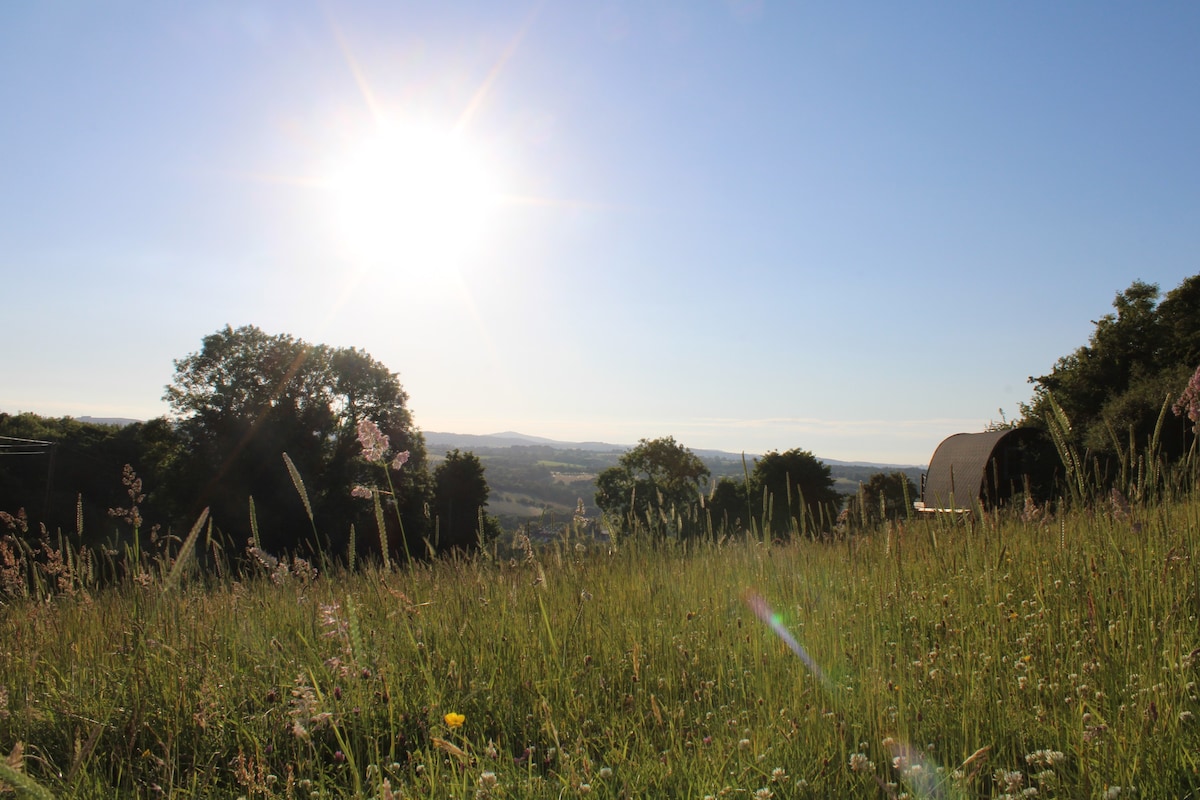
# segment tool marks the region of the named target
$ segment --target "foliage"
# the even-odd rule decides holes
[[[35,796],[300,797],[546,798],[693,797],[1018,797],[1187,797],[1200,791],[1194,755],[1200,748],[1200,622],[1188,610],[1200,602],[1200,585],[1191,555],[1200,549],[1200,499],[1174,495],[1154,504],[1122,503],[1049,517],[988,512],[966,527],[947,518],[889,525],[832,545],[798,538],[783,546],[752,540],[529,548],[521,560],[447,559],[396,571],[372,562],[359,572],[318,572],[301,558],[282,563],[259,553],[260,573],[237,580],[188,577],[186,554],[177,544],[107,591],[71,572],[82,561],[58,541],[18,556],[59,570],[24,569],[32,591],[6,595],[0,637],[0,780]],[[751,589],[774,608],[769,621],[802,647],[811,669],[746,604]],[[196,548],[207,539],[193,524]]]
[[[1044,427],[1052,414],[1051,395],[1071,424],[1070,444],[1079,450],[1114,458],[1131,438],[1136,449],[1145,448],[1156,428],[1164,401],[1179,395],[1200,359],[1200,275],[1190,277],[1159,302],[1159,287],[1137,280],[1114,298],[1115,311],[1098,320],[1087,345],[1058,360],[1049,374],[1029,379],[1035,385],[1032,401],[1021,406],[1023,425]],[[1192,432],[1181,422],[1161,431],[1161,445],[1167,458],[1179,457],[1190,445]]]
[[[477,548],[480,543],[492,540],[499,534],[499,524],[485,513],[489,495],[489,488],[480,459],[474,453],[452,449],[434,470],[434,506],[438,522],[434,540],[436,549],[440,552],[452,550],[469,551]]]
[[[784,537],[793,535],[812,536],[830,528],[841,509],[842,497],[835,491],[830,467],[821,462],[810,451],[794,448],[784,452],[771,451],[755,461],[750,483],[751,496],[763,498],[763,529],[773,536]]]
[[[911,515],[913,501],[919,499],[919,490],[912,480],[903,472],[896,471],[889,473],[880,472],[871,476],[867,482],[860,485],[859,492],[848,500],[849,517],[859,523],[873,526],[883,521],[903,519]]]
[[[714,531],[725,534],[742,535],[753,532],[753,526],[757,521],[752,513],[745,480],[740,481],[724,477],[716,481],[706,500],[707,516]]]
[[[50,446],[29,448],[26,454],[0,458],[0,509],[12,513],[23,507],[36,528],[42,524],[50,531],[64,530],[79,534],[81,542],[96,544],[127,536],[128,532],[108,512],[125,501],[125,492],[118,477],[127,464],[145,479],[146,493],[142,506],[145,516],[159,522],[172,518],[176,509],[175,499],[164,491],[165,476],[181,445],[171,425],[163,418],[124,426],[95,424],[68,418],[49,418],[27,413],[15,415],[0,413],[0,436],[46,442]]]
[[[700,499],[710,474],[708,467],[692,451],[676,442],[672,436],[650,440],[642,439],[639,444],[621,456],[617,465],[601,472],[596,479],[596,505],[610,518],[611,524],[628,530],[639,524],[681,539],[699,535],[704,529],[698,515]]]
[[[1176,416],[1185,417],[1193,424],[1193,432],[1200,432],[1200,367],[1197,367],[1184,391],[1176,400],[1172,407],[1173,412]]]
[[[397,449],[411,453],[407,467],[396,474],[392,501],[397,504],[405,530],[418,541],[425,526],[424,508],[431,495],[423,438],[413,423],[405,394],[395,374],[360,350],[311,345],[287,335],[269,335],[254,326],[226,328],[204,338],[201,350],[175,362],[175,378],[166,391],[183,444],[172,473],[173,488],[192,512],[210,506],[215,523],[232,541],[245,542],[252,536],[250,502],[253,497],[261,546],[268,551],[299,548],[305,542],[313,551],[345,548],[351,524],[372,526],[370,512],[350,497],[351,486],[366,480],[372,466],[361,457],[356,426],[365,419],[377,425]],[[299,502],[292,473],[281,457],[286,454],[309,488],[307,506]]]

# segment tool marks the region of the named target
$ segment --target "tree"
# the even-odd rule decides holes
[[[750,507],[748,501],[745,481],[738,481],[723,477],[717,481],[705,503],[705,507],[714,532],[726,534],[738,534],[748,529],[750,522]]]
[[[865,483],[860,483],[859,493],[848,500],[851,520],[860,521],[865,525],[875,524],[885,519],[890,520],[906,517],[910,511],[912,501],[919,498],[917,486],[902,470],[889,473],[876,473]]]
[[[699,513],[699,502],[710,475],[708,468],[694,453],[676,442],[672,436],[650,440],[640,439],[639,444],[621,456],[616,466],[603,470],[596,478],[596,504],[609,518],[609,524],[628,530],[644,524],[651,531],[668,532],[683,539],[703,530]]]
[[[435,547],[440,551],[475,549],[481,541],[491,540],[499,534],[499,523],[484,512],[490,492],[481,461],[475,454],[454,449],[447,453],[445,460],[434,469],[434,508],[436,512],[436,526]]]
[[[370,419],[390,438],[394,449],[410,451],[409,463],[394,476],[395,498],[406,533],[418,541],[424,526],[423,508],[430,495],[423,436],[414,426],[398,376],[361,350],[310,344],[287,335],[269,335],[254,326],[228,327],[204,338],[201,350],[175,362],[175,376],[165,393],[183,442],[173,475],[175,492],[193,513],[208,505],[216,525],[240,545],[251,537],[250,497],[254,500],[257,526],[264,549],[296,548],[305,539],[312,548],[345,543],[351,522],[361,529],[374,529],[373,511],[350,497],[351,486],[371,479],[378,467],[363,460],[357,436],[357,422]],[[303,482],[313,516],[311,521],[282,455],[287,453]]]
[[[1087,344],[1058,360],[1049,374],[1029,379],[1035,388],[1031,401],[1021,406],[1023,425],[1044,427],[1052,396],[1071,423],[1072,446],[1108,457],[1128,449],[1132,438],[1134,450],[1148,446],[1167,398],[1179,395],[1200,358],[1200,275],[1189,278],[1159,302],[1159,287],[1137,280],[1113,299],[1114,312],[1098,320]],[[1167,455],[1179,455],[1190,443],[1188,428],[1180,423],[1167,428],[1160,443]]]
[[[818,529],[836,518],[843,498],[835,491],[830,468],[814,457],[811,452],[795,448],[782,453],[771,451],[756,461],[751,478],[751,495],[763,498],[764,530],[774,536],[787,536],[794,532],[815,536]]]
[[[24,507],[34,528],[43,523],[50,532],[81,533],[83,543],[91,545],[127,539],[128,527],[117,524],[107,511],[127,503],[128,497],[122,485],[123,467],[128,464],[143,481],[145,498],[140,511],[148,527],[179,518],[165,487],[165,475],[180,444],[172,426],[163,418],[122,426],[84,422],[71,418],[46,418],[30,413],[11,415],[0,413],[0,437],[46,442],[50,445],[15,448],[22,455],[0,459],[0,511],[14,512]]]

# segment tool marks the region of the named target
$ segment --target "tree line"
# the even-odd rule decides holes
[[[1103,471],[1156,441],[1164,458],[1172,461],[1187,453],[1194,443],[1193,420],[1182,407],[1173,409],[1200,364],[1200,275],[1189,277],[1164,296],[1157,285],[1137,280],[1114,297],[1114,311],[1095,321],[1088,343],[1058,359],[1048,374],[1028,378],[1034,388],[1031,400],[1021,406],[1020,425],[1046,429],[1056,403],[1069,422],[1068,442]]]
[[[228,327],[204,338],[200,350],[176,361],[173,380],[165,389],[172,416],[121,427],[87,424],[72,419],[50,420],[30,414],[0,414],[0,436],[54,444],[36,453],[0,458],[0,510],[21,508],[49,529],[80,533],[85,542],[97,544],[113,540],[114,524],[140,529],[122,531],[122,538],[184,529],[206,508],[223,541],[238,548],[253,540],[264,550],[345,553],[350,546],[367,551],[384,546],[416,554],[473,548],[481,538],[496,534],[499,526],[480,512],[487,505],[488,489],[482,464],[472,453],[455,450],[431,468],[421,432],[416,428],[397,375],[359,349],[312,345],[288,335],[270,335],[253,326]],[[363,423],[386,438],[389,458],[383,464],[364,457]],[[140,488],[134,495],[122,481],[123,465],[129,465]]]
[[[165,394],[170,416],[121,427],[0,413],[0,437],[53,445],[0,450],[0,529],[43,524],[50,530],[74,531],[87,543],[109,542],[121,525],[125,538],[184,529],[206,508],[222,540],[235,547],[253,541],[268,551],[339,553],[376,550],[423,555],[470,549],[500,533],[499,522],[485,513],[490,490],[479,457],[456,449],[434,465],[396,374],[361,350],[310,344],[285,334],[270,335],[254,326],[227,327],[203,338],[201,349],[178,360]],[[1162,459],[1178,458],[1193,448],[1200,407],[1200,274],[1162,296],[1157,286],[1137,281],[1116,296],[1113,312],[1098,320],[1087,344],[1058,360],[1048,374],[1031,379],[1033,394],[1015,425],[1046,428],[1056,409],[1068,420],[1065,443],[1088,455],[1098,472],[1154,442]],[[639,531],[679,538],[749,533],[769,538],[825,534],[841,524],[874,522],[907,513],[918,490],[903,473],[873,475],[848,499],[836,493],[830,469],[805,449],[774,450],[754,460],[741,477],[713,477],[701,459],[671,437],[645,439],[597,476],[595,501],[608,533]]]

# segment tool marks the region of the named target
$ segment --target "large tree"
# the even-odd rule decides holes
[[[389,437],[394,450],[410,452],[407,464],[390,476],[399,513],[410,539],[423,534],[424,506],[430,496],[423,437],[413,423],[398,376],[361,350],[313,345],[287,335],[270,335],[253,326],[228,327],[204,338],[201,350],[175,362],[175,377],[165,392],[185,444],[178,458],[175,488],[193,510],[209,505],[215,523],[239,545],[251,536],[250,500],[252,496],[260,539],[267,549],[339,546],[346,540],[351,522],[373,529],[372,511],[350,497],[352,485],[379,480],[378,467],[363,460],[357,424],[368,419]],[[309,506],[304,506],[292,475],[282,458],[286,452],[304,484]]]
[[[1190,277],[1159,302],[1159,287],[1138,280],[1114,297],[1114,310],[1097,321],[1087,344],[1060,358],[1048,374],[1029,378],[1035,389],[1031,402],[1022,405],[1022,425],[1043,426],[1054,399],[1071,423],[1074,446],[1094,453],[1111,454],[1128,447],[1132,436],[1134,448],[1144,448],[1151,439],[1165,402],[1181,393],[1200,360],[1200,275]],[[1170,456],[1181,452],[1190,443],[1188,426],[1170,417],[1160,443]]]
[[[782,453],[773,450],[756,460],[751,478],[751,495],[762,498],[763,506],[764,529],[774,536],[786,536],[796,532],[814,536],[823,528],[829,527],[839,512],[843,498],[835,490],[830,468],[806,450],[795,448]]]
[[[644,525],[646,529],[683,538],[694,535],[705,529],[700,516],[700,500],[711,474],[702,460],[671,437],[650,440],[642,439],[639,444],[621,456],[616,466],[603,470],[596,478],[596,504],[607,516],[610,524],[627,531]]]

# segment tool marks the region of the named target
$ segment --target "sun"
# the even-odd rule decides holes
[[[479,149],[458,130],[433,126],[391,122],[380,124],[374,132],[351,145],[333,167],[329,179],[338,229],[351,253],[369,266],[390,266],[413,272],[450,268],[468,254],[484,234],[498,203],[494,174]]]

